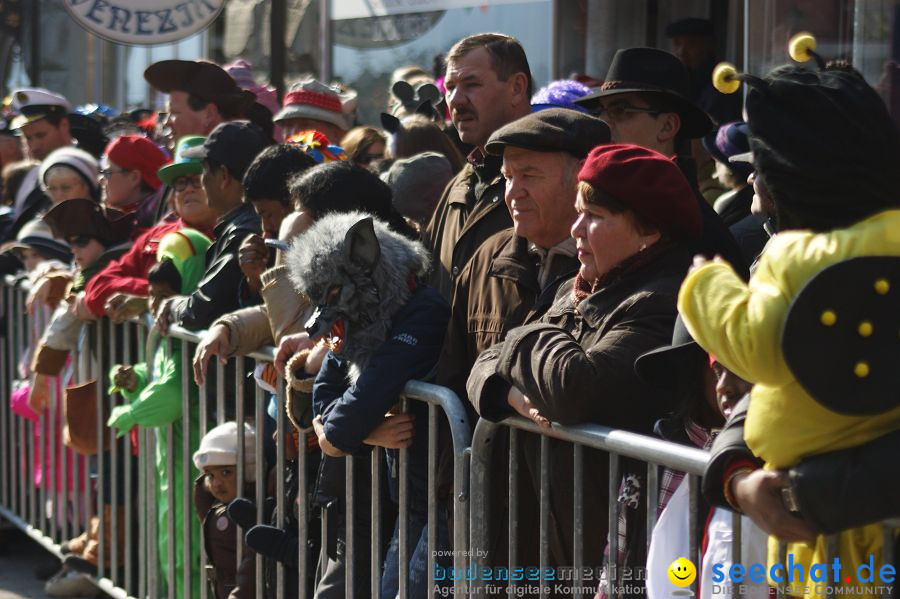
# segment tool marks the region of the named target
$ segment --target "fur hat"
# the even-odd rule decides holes
[[[40,163],[39,178],[42,184],[46,184],[46,175],[51,168],[61,165],[70,168],[80,175],[88,185],[92,194],[96,194],[98,190],[99,166],[97,161],[91,154],[73,146],[64,146],[53,151]]]
[[[351,380],[355,379],[367,363],[372,351],[385,340],[393,316],[408,300],[412,293],[411,280],[425,275],[430,265],[429,253],[420,242],[411,240],[391,230],[386,223],[361,212],[331,213],[319,219],[304,233],[295,238],[285,256],[290,278],[298,292],[307,296],[316,310],[305,327],[312,338],[330,335],[340,340],[340,352],[351,364]],[[334,296],[334,288],[339,288],[338,297]]]
[[[193,455],[193,462],[199,471],[208,466],[236,466],[238,459],[238,426],[236,422],[230,421],[217,426],[206,433],[201,440],[199,448]],[[248,423],[244,423],[244,478],[247,483],[255,480],[256,471],[255,448],[255,430]]]
[[[587,85],[570,79],[552,81],[537,91],[531,98],[532,111],[537,111],[553,107],[569,108],[581,112],[587,112],[587,109],[573,102],[577,99],[585,96],[592,91]]]

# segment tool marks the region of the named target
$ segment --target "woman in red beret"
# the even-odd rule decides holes
[[[163,185],[156,172],[169,161],[167,155],[153,141],[138,135],[122,135],[113,140],[107,147],[101,160],[100,181],[103,194],[103,202],[106,206],[123,212],[135,214],[138,228],[134,237],[155,223],[158,204],[161,198],[160,190]]]
[[[676,315],[677,291],[691,261],[687,242],[700,236],[702,219],[691,187],[673,161],[654,151],[633,145],[610,144],[593,149],[580,172],[576,209],[579,215],[572,229],[581,265],[578,275],[569,283],[561,285],[552,306],[541,319],[510,330],[504,341],[480,354],[467,383],[468,396],[481,416],[492,421],[519,414],[548,429],[555,422],[567,424],[591,422],[650,435],[654,422],[675,407],[675,398],[647,384],[635,375],[634,362],[639,355],[669,342]],[[551,566],[572,565],[573,528],[573,452],[568,444],[550,450]],[[584,566],[601,567],[607,528],[607,501],[608,457],[587,448],[584,452],[584,517]],[[640,476],[626,476],[620,499],[627,510],[637,510],[640,503]],[[538,438],[526,435],[522,445],[534,482],[541,481]],[[520,556],[531,555],[531,550],[520,548]]]

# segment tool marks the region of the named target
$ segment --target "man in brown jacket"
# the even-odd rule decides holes
[[[499,34],[487,33],[466,37],[455,44],[447,54],[446,99],[453,123],[462,141],[475,147],[468,159],[468,163],[448,184],[423,235],[423,242],[433,252],[434,264],[429,284],[438,290],[446,300],[450,301],[453,282],[478,247],[491,235],[511,225],[510,215],[503,205],[504,181],[500,174],[500,157],[485,155],[484,145],[495,130],[529,113],[532,82],[529,65],[523,49],[515,38]]]
[[[448,387],[464,399],[466,381],[472,366],[480,353],[503,339],[508,330],[540,315],[552,302],[558,282],[575,276],[579,264],[570,230],[577,216],[574,208],[578,170],[592,147],[610,142],[609,128],[602,120],[571,109],[551,108],[530,114],[498,129],[486,143],[487,153],[503,157],[502,175],[505,179],[505,205],[512,217],[513,226],[493,235],[480,246],[454,281],[451,308],[451,319],[438,371],[438,383]]]
[[[567,108],[551,108],[530,114],[498,129],[485,144],[489,154],[503,156],[502,174],[505,180],[505,202],[514,225],[492,236],[479,247],[455,281],[451,309],[451,318],[438,368],[438,383],[452,389],[462,398],[466,398],[466,381],[478,354],[504,339],[508,330],[539,317],[550,307],[559,284],[572,279],[579,267],[574,240],[569,233],[576,216],[577,173],[592,147],[610,142],[609,127],[599,119]],[[508,474],[507,470],[508,438],[505,429],[500,429],[494,442],[490,498],[493,527],[487,548],[491,566],[507,565],[508,541],[507,518]],[[538,507],[526,476],[519,476],[519,517],[525,522],[536,516]],[[529,534],[538,530],[521,530],[518,542],[520,564],[538,563],[537,538]],[[477,418],[472,406],[465,401],[474,422]]]

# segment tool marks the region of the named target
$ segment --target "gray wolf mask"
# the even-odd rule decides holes
[[[325,337],[336,341],[335,352],[350,362],[350,380],[354,382],[368,362],[373,351],[384,342],[390,329],[392,317],[411,297],[411,277],[425,275],[430,263],[427,252],[422,245],[390,230],[385,223],[361,212],[326,215],[294,240],[285,256],[290,278],[296,289],[308,297],[315,310],[306,325],[307,332],[313,340]]]

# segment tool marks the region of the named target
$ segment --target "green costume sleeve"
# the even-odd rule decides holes
[[[136,395],[128,406],[121,406],[113,411],[114,416],[120,408],[127,408],[127,416],[118,413],[120,419],[129,420],[133,424],[150,427],[165,426],[181,418],[181,389],[182,381],[180,365],[180,349],[176,348],[170,357],[163,346],[158,350],[155,362],[155,378],[148,385],[146,367],[138,374],[140,391],[132,393],[124,392],[125,396]]]
[[[137,378],[137,384],[134,392],[119,388],[115,384],[115,375],[118,365],[111,367],[109,374],[110,386],[109,393],[118,392],[130,403],[112,408],[107,424],[108,427],[118,429],[117,437],[123,437],[136,423],[132,414],[132,404],[138,400],[142,390],[148,385],[148,369],[146,363],[142,362],[131,366]]]

